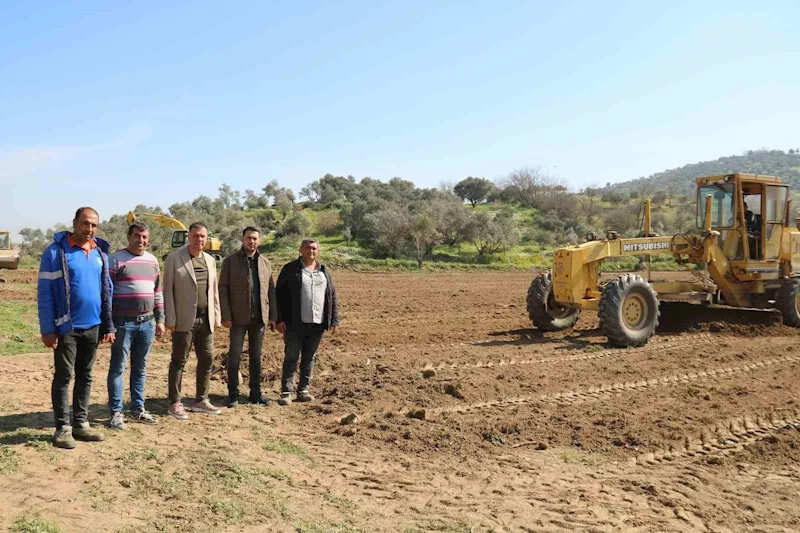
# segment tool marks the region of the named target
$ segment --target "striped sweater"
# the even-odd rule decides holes
[[[114,286],[112,317],[133,317],[154,314],[158,323],[163,323],[165,319],[163,294],[159,275],[160,271],[157,259],[147,251],[141,256],[134,255],[126,249],[122,249],[109,256],[109,273]]]

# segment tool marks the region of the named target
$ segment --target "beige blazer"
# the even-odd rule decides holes
[[[177,332],[189,332],[193,328],[197,307],[197,284],[188,248],[185,246],[169,254],[164,267],[163,290],[166,319],[165,323],[166,327],[174,327]],[[212,333],[221,323],[220,300],[218,290],[216,264],[212,255],[202,252],[209,272],[208,289],[208,313],[209,323]]]

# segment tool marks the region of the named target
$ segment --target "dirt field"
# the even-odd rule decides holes
[[[64,452],[48,445],[53,426],[49,391],[53,356],[40,354],[0,357],[0,527],[7,528],[27,510],[59,524],[63,531],[524,531],[755,532],[800,531],[800,402],[800,332],[783,326],[773,312],[699,308],[686,304],[664,305],[658,336],[642,349],[610,349],[598,332],[596,314],[584,313],[574,331],[543,334],[531,328],[523,301],[533,273],[367,274],[335,273],[341,304],[342,332],[324,339],[312,387],[316,403],[287,407],[245,405],[216,417],[196,415],[184,423],[163,417],[157,427],[131,426],[127,432],[106,431],[107,441]],[[160,343],[149,362],[148,405],[155,413],[166,414],[167,343]],[[102,348],[96,368],[92,415],[97,424],[108,423],[105,380],[110,350]],[[272,333],[265,341],[266,392],[277,398],[282,342]],[[0,298],[27,299],[36,273],[20,272],[0,292]],[[228,340],[223,331],[217,336],[218,366],[223,362]],[[212,400],[220,401],[226,389],[218,371]],[[189,398],[194,391],[194,363],[183,381]],[[359,422],[342,426],[340,418],[355,413]]]

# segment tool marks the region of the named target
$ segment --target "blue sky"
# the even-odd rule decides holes
[[[165,207],[204,194],[215,196],[220,183],[257,191],[273,178],[296,191],[327,172],[386,180],[398,175],[425,187],[474,175],[494,179],[522,166],[539,166],[575,188],[624,180],[699,161],[759,148],[800,148],[800,31],[800,4],[792,0],[760,3],[746,1],[662,2],[413,2],[98,2],[0,3],[0,185],[9,201],[0,212],[0,228],[44,227],[70,221],[76,207],[89,203],[105,218],[143,203]]]

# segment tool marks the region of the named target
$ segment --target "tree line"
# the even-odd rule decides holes
[[[629,237],[638,234],[642,220],[642,200],[649,197],[653,205],[653,231],[665,235],[694,230],[696,220],[694,186],[697,170],[671,171],[615,185],[593,185],[574,192],[556,177],[550,177],[536,167],[521,167],[494,181],[471,175],[455,183],[444,182],[433,188],[418,188],[412,181],[396,177],[386,182],[367,177],[357,181],[355,177],[327,174],[300,189],[299,194],[273,180],[259,190],[239,191],[224,183],[215,198],[203,195],[192,200],[173,204],[165,211],[158,206],[136,205],[133,211],[165,214],[184,222],[203,221],[211,234],[223,240],[223,256],[238,249],[241,230],[250,224],[261,228],[275,250],[294,248],[303,236],[312,235],[341,239],[343,246],[357,246],[376,258],[414,259],[421,268],[425,261],[451,259],[455,252],[459,261],[487,263],[517,245],[545,248],[581,242],[587,233],[605,234],[609,229]],[[67,226],[59,226],[45,230],[26,228],[21,231],[23,252],[37,258],[52,239],[53,233]],[[126,214],[117,214],[102,222],[99,234],[117,247],[126,245]],[[745,154],[744,170],[768,161],[776,162],[800,164],[800,153],[772,151]],[[171,229],[151,223],[151,250],[160,257],[170,251]],[[691,168],[702,169],[705,175],[743,170],[731,167],[740,159],[723,158]],[[789,171],[790,182],[796,177]]]

